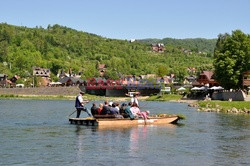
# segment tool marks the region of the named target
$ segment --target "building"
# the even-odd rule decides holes
[[[38,67],[33,67],[33,76],[39,77],[40,78],[36,80],[38,81],[37,84],[39,86],[48,86],[50,82],[50,69],[46,69]]]
[[[158,44],[154,44],[150,45],[152,46],[152,51],[161,53],[164,52],[165,48],[163,43],[156,43]]]
[[[201,86],[205,85],[209,85],[209,87],[213,86],[217,86],[220,84],[214,79],[214,75],[213,71],[202,71],[204,72],[200,74],[198,79],[197,80],[198,84]]]
[[[84,81],[79,78],[73,77],[65,77],[63,78],[62,78],[58,81],[60,82],[62,86],[76,86],[80,85],[84,83]]]
[[[48,69],[46,69],[38,67],[33,67],[33,76],[48,77],[50,77],[50,70]]]
[[[243,72],[243,87],[250,87],[250,69],[249,71]]]

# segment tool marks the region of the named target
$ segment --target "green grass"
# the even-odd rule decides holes
[[[250,109],[250,102],[248,101],[231,101],[233,102],[225,101],[199,101],[198,104],[201,108],[207,108],[205,107],[214,108],[218,108],[225,111],[233,108],[234,107],[238,109],[242,109],[247,108],[245,109]]]
[[[75,97],[77,96],[61,95],[23,95],[5,94],[1,94],[0,97],[0,99],[26,99],[43,100],[75,100]],[[83,97],[83,98],[91,101],[92,100],[100,100],[117,101],[124,101],[124,99],[127,100],[125,99],[129,100],[131,98],[121,97],[111,97],[99,96],[87,94],[86,93]]]
[[[182,95],[172,94],[166,94],[162,95],[158,95],[150,96],[150,97],[145,100],[147,101],[167,101],[176,100],[180,100],[182,97]]]
[[[1,94],[0,97],[0,99],[30,99],[45,100],[60,100],[73,99],[73,97],[71,96],[54,95],[21,95],[5,94]]]

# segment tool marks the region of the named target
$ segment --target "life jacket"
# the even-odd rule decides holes
[[[76,98],[75,102],[75,106],[76,108],[80,108],[83,107],[78,98],[79,96],[79,94]]]

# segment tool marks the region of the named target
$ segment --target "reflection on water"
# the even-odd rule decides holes
[[[70,125],[68,121],[68,116],[73,110],[74,101],[48,101],[44,100],[40,101],[32,100],[0,100],[0,157],[0,165],[101,165],[137,165],[224,165],[250,165],[250,115],[236,115],[198,112],[184,104],[177,103],[157,102],[141,102],[145,110],[150,110],[152,114],[161,113],[167,113],[182,114],[186,116],[186,120],[181,121],[182,125],[158,125],[120,126],[108,127],[84,126]]]
[[[151,150],[151,143],[157,136],[151,133],[155,132],[159,135],[176,135],[176,128],[179,126],[170,124],[168,125],[163,125],[157,126],[153,125],[143,126],[145,125],[133,126],[106,127],[104,126],[90,126],[86,128],[82,126],[75,126],[75,135],[77,139],[76,143],[77,155],[77,163],[95,164],[97,163],[107,165],[109,164],[114,165],[121,165],[122,162],[124,165],[128,165],[128,160],[131,165],[138,165],[143,161],[142,154],[146,156],[152,153]],[[87,155],[88,151],[92,151],[94,156],[96,156],[96,158],[88,154]],[[90,136],[93,139],[89,139]],[[156,148],[152,150],[157,150]]]

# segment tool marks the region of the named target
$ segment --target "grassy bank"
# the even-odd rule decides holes
[[[219,112],[230,112],[234,109],[239,110],[239,112],[246,111],[246,110],[250,110],[250,102],[248,101],[231,101],[233,102],[225,101],[200,101],[196,103],[199,105],[198,106],[202,109],[219,110]]]
[[[182,95],[172,94],[165,94],[163,95],[158,95],[150,96],[150,97],[145,100],[147,101],[176,101],[181,99],[182,97]]]
[[[74,99],[74,96],[70,96],[54,95],[21,95],[5,94],[1,94],[0,97],[0,99],[32,99],[37,100],[35,99],[40,100],[70,100]]]

